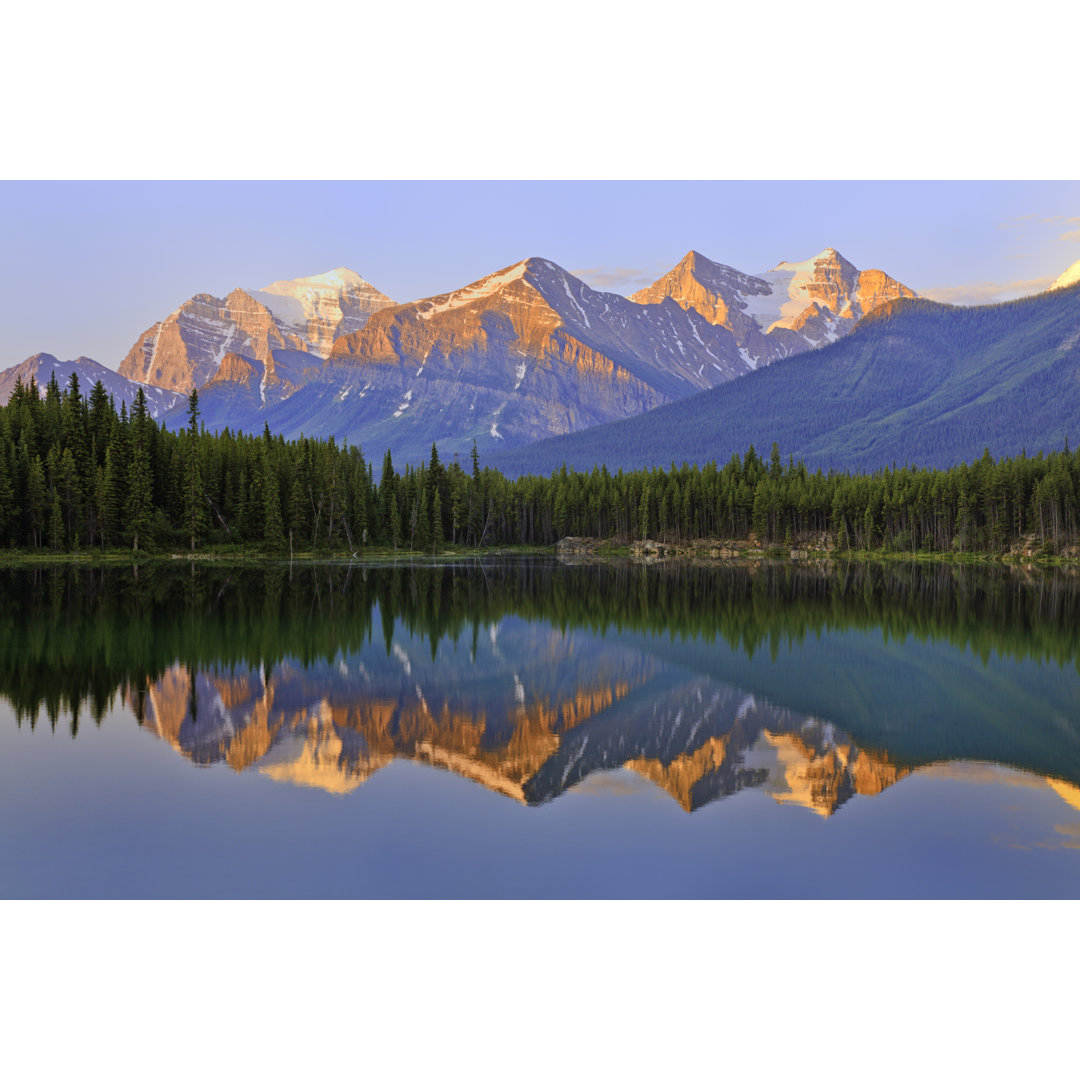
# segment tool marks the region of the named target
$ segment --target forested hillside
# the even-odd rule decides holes
[[[64,391],[51,379],[42,398],[34,385],[17,384],[8,405],[0,408],[0,547],[19,550],[196,549],[210,543],[277,552],[359,552],[372,545],[432,553],[444,545],[548,545],[569,534],[628,542],[647,538],[677,544],[705,538],[751,540],[770,545],[810,542],[845,549],[952,552],[1004,551],[1023,537],[1047,554],[1074,551],[1080,539],[1080,453],[1067,451],[994,461],[989,454],[947,471],[907,468],[882,470],[872,475],[815,472],[789,458],[786,466],[776,443],[767,460],[751,448],[724,463],[612,474],[605,468],[508,479],[494,468],[481,469],[474,447],[467,471],[456,461],[444,465],[433,445],[429,463],[397,473],[389,453],[383,454],[378,483],[372,463],[359,449],[321,440],[209,433],[200,423],[197,391],[189,397],[189,425],[181,432],[170,432],[150,417],[141,391],[130,414],[122,403],[119,414],[99,381],[85,398],[74,375]]]
[[[996,457],[1055,450],[1080,437],[1080,285],[1003,304],[963,308],[919,300],[897,300],[866,316],[849,337],[824,348],[779,362],[722,386],[628,419],[499,454],[492,463],[508,474],[549,473],[565,464],[579,469],[605,463],[610,470],[722,461],[752,445],[769,446],[774,441],[812,467],[867,471],[895,464],[945,467],[978,458],[987,446]]]

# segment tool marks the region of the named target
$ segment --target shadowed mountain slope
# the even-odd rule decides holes
[[[870,470],[896,463],[942,467],[979,457],[987,446],[995,457],[1060,449],[1066,439],[1080,439],[1080,286],[1070,286],[1009,303],[965,308],[918,300],[897,300],[868,315],[850,336],[824,348],[774,364],[731,383],[628,420],[499,455],[488,461],[509,474],[552,472],[563,464],[583,470],[603,463],[613,470],[689,462],[724,461],[753,445],[762,450],[777,441],[785,458],[790,452],[812,467]]]

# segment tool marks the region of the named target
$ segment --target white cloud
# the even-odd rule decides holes
[[[1049,277],[1003,282],[975,282],[962,285],[933,288],[920,290],[920,294],[926,298],[944,303],[963,305],[988,304],[1032,294],[1046,290],[1054,279]]]
[[[1065,241],[1076,242],[1080,242],[1080,228],[1078,228],[1061,234],[1059,238]]]
[[[598,266],[586,269],[575,269],[570,272],[584,280],[592,287],[596,289],[613,291],[626,294],[651,284],[660,275],[656,272],[640,268]]]

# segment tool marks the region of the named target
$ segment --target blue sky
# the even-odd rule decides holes
[[[691,248],[744,271],[760,272],[834,246],[860,268],[881,268],[920,293],[959,303],[990,301],[1037,291],[1080,257],[1080,182],[925,181],[415,181],[33,182],[0,183],[0,367],[10,366],[41,350],[65,359],[84,354],[114,368],[143,330],[197,292],[218,294],[347,265],[396,300],[407,301],[456,288],[529,255],[547,256],[598,288],[628,293],[659,276]]]

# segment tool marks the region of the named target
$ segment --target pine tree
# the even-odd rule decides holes
[[[12,471],[9,461],[4,439],[0,439],[0,545],[6,544],[8,537],[8,526],[14,515],[14,488],[11,476]]]
[[[382,540],[393,544],[396,550],[401,538],[401,525],[397,505],[397,480],[389,448],[384,457],[379,488],[379,527]]]
[[[145,548],[153,508],[151,463],[149,441],[149,427],[151,422],[148,416],[144,390],[140,387],[137,392],[130,423],[131,435],[131,452],[128,473],[128,486],[126,504],[127,520],[133,536],[133,550],[138,552],[141,540]]]
[[[465,507],[463,493],[465,478],[459,466],[454,464],[451,484],[451,503],[452,543],[458,543],[458,534],[462,524]]]
[[[111,546],[116,543],[123,509],[123,478],[119,436],[115,433],[111,437],[105,452],[105,463],[103,471],[103,497],[99,523],[104,546]]]
[[[73,453],[71,447],[65,447],[58,463],[55,486],[60,502],[65,535],[68,542],[76,545],[82,529],[82,511],[81,486]]]
[[[41,548],[43,544],[46,515],[50,504],[45,473],[40,457],[35,455],[28,469],[26,504],[27,517],[32,547]]]
[[[280,493],[275,472],[272,465],[267,445],[264,443],[262,449],[265,517],[264,532],[264,541],[271,548],[279,550],[285,545],[285,539],[282,518]]]
[[[309,514],[309,510],[299,476],[295,476],[290,488],[289,505],[289,535],[291,552],[293,543],[298,544],[304,543],[308,537],[307,523]]]
[[[430,516],[427,487],[421,489],[417,502],[416,523],[414,538],[414,546],[423,552],[433,543],[433,533]]]
[[[207,526],[206,498],[199,455],[199,410],[197,389],[193,388],[189,397],[187,439],[184,456],[183,473],[183,516],[185,532],[190,537],[190,548],[194,553],[197,541],[205,535]]]
[[[94,464],[104,466],[104,455],[116,421],[116,416],[112,401],[100,379],[94,383],[87,405],[87,425],[95,457]]]
[[[650,519],[650,491],[648,481],[642,487],[638,513],[638,525],[639,539],[643,540],[648,538]]]
[[[433,506],[431,524],[433,554],[435,553],[435,549],[443,543],[444,537],[442,521],[442,505],[441,496],[436,489]]]
[[[53,551],[60,551],[64,544],[64,531],[63,516],[59,494],[54,488],[51,498],[51,509],[49,519],[49,544]]]

